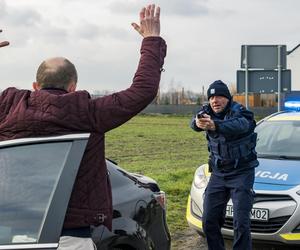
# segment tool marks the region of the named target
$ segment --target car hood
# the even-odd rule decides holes
[[[290,160],[282,159],[284,160],[259,158],[259,165],[255,171],[255,179],[254,190],[287,190],[295,187],[300,184],[300,160]]]

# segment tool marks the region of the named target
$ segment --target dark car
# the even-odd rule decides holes
[[[57,249],[64,218],[74,182],[87,142],[90,134],[74,134],[65,136],[42,138],[29,138],[0,142],[0,249],[39,249],[50,250]],[[170,236],[166,222],[165,195],[159,188],[155,181],[145,176],[130,173],[120,168],[114,162],[107,160],[107,164],[113,192],[113,228],[111,232],[103,226],[93,228],[93,239],[98,249],[122,249],[126,250],[137,249],[170,249]]]

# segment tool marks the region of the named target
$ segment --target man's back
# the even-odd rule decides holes
[[[160,73],[166,51],[165,41],[158,37],[150,37],[143,40],[140,63],[132,84],[128,89],[102,98],[92,99],[86,91],[78,91],[70,93],[61,89],[47,88],[36,91],[22,90],[11,88],[4,91],[0,97],[0,140],[4,140],[27,137],[33,137],[87,132],[91,134],[74,186],[65,221],[64,228],[79,228],[94,225],[104,224],[111,229],[112,208],[111,191],[105,162],[104,149],[104,133],[124,123],[138,113],[150,103],[156,95],[160,78]]]

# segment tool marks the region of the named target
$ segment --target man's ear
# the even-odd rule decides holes
[[[41,88],[41,84],[37,82],[33,82],[32,86],[35,91],[42,89]]]
[[[77,87],[76,83],[72,82],[71,82],[68,87],[67,90],[69,92],[75,92],[76,91],[76,87]]]

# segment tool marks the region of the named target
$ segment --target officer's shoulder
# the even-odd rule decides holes
[[[246,111],[247,110],[245,106],[237,102],[233,101],[232,102],[231,109],[234,111]]]

